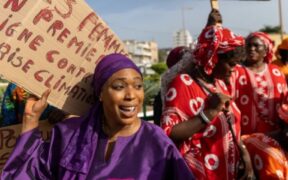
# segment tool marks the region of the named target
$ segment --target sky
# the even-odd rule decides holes
[[[173,34],[184,27],[189,30],[189,31],[195,40],[206,23],[208,15],[211,9],[210,4],[210,0],[85,0],[88,4],[108,25],[118,36],[120,39],[125,40],[132,39],[142,41],[148,41],[153,40],[157,42],[160,48],[168,48],[173,46]],[[261,1],[219,0],[219,5],[223,20],[223,26],[230,28],[234,32],[246,36],[251,32],[256,31],[267,25],[272,26],[276,26],[280,24],[279,17],[279,0]],[[285,32],[288,32],[288,0],[281,0],[282,7],[283,27]]]

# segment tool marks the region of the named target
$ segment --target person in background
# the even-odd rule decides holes
[[[207,24],[206,22],[206,27],[209,26],[217,26],[221,27],[223,23],[223,19],[221,14],[219,10],[217,9],[212,9],[208,17]],[[231,96],[234,96],[235,90],[235,83],[230,83],[236,81],[236,74],[234,70],[231,75],[223,80],[224,81]],[[242,64],[246,58],[245,49],[244,45],[236,49],[237,52],[236,52],[240,58],[238,60],[237,64]]]
[[[161,126],[160,125],[160,121],[162,113],[163,107],[162,100],[163,102],[162,98],[167,85],[164,83],[169,75],[167,70],[162,76],[161,79],[161,88],[158,94],[155,96],[153,106],[153,110],[154,116],[153,114],[154,124]],[[183,59],[184,54],[187,53],[191,52],[191,50],[187,47],[183,46],[179,46],[171,50],[168,55],[166,60],[166,64],[168,68],[168,70],[172,68],[176,63]]]
[[[247,58],[242,66],[238,65],[235,69],[237,76],[235,86],[235,101],[242,114],[241,121],[242,139],[248,150],[253,163],[255,173],[259,179],[287,179],[287,166],[288,162],[285,156],[285,152],[275,137],[281,133],[281,127],[283,122],[279,117],[278,109],[286,96],[287,88],[285,77],[278,67],[272,64],[271,63],[273,56],[273,42],[267,34],[262,32],[253,32],[246,39],[246,52]]]
[[[93,86],[96,99],[93,106],[85,116],[68,119],[59,123],[53,128],[51,142],[42,142],[38,129],[39,117],[47,105],[47,101],[50,91],[45,91],[40,99],[31,98],[27,100],[24,115],[22,133],[18,140],[16,145],[2,172],[1,179],[77,179],[81,180],[88,179],[138,179],[136,180],[173,179],[178,180],[182,179],[189,180],[194,178],[187,165],[181,156],[173,143],[164,133],[162,129],[151,123],[141,120],[137,116],[141,108],[144,99],[143,78],[139,68],[130,59],[123,55],[119,54],[111,54],[104,57],[98,64],[95,69],[93,80],[94,80]]]
[[[198,43],[194,51],[194,55],[196,66],[189,71],[178,74],[169,85],[165,98],[165,105],[161,121],[162,127],[166,133],[177,145],[181,153],[188,164],[196,179],[235,179],[242,175],[250,179],[254,177],[252,166],[249,155],[241,141],[240,136],[240,112],[231,98],[223,80],[231,75],[234,67],[240,56],[234,51],[244,44],[244,37],[236,35],[228,29],[221,26],[208,26],[203,30],[198,39]],[[245,164],[244,172],[240,173],[238,169],[240,162]]]
[[[161,79],[161,93],[162,105],[164,105],[165,98],[164,98],[169,84],[177,75],[181,73],[194,68],[195,64],[193,56],[193,53],[192,53],[194,49],[186,48],[184,49],[182,53],[180,53],[179,48],[176,47],[174,51],[179,53],[175,53],[172,50],[171,53],[172,53],[170,57],[167,61],[170,65],[166,64],[169,68],[168,69],[163,75]],[[222,15],[221,15],[219,10],[217,9],[212,9],[209,14],[207,20],[206,27],[213,26],[222,27]],[[158,112],[156,112],[157,116],[162,115]],[[163,109],[165,107],[162,107],[162,111]]]
[[[211,26],[215,26],[222,27],[223,21],[222,16],[219,10],[217,9],[212,9],[209,14],[208,17],[206,25],[206,27]]]
[[[257,132],[264,133],[269,133],[273,131],[277,131],[279,129],[277,109],[286,95],[287,89],[287,85],[283,74],[276,65],[271,64],[273,56],[273,42],[267,33],[260,32],[253,32],[246,39],[246,50],[247,58],[242,65],[235,66],[235,69],[237,76],[235,84],[236,90],[235,95],[235,101],[242,114],[241,122],[242,130],[242,134],[249,134]]]
[[[258,179],[268,179],[287,180],[288,174],[288,154],[287,156],[288,148],[288,129],[287,118],[286,122],[282,122],[281,125],[282,125],[277,133],[271,134],[268,136],[263,133],[253,133],[249,135],[243,135],[242,138],[245,145],[250,155],[252,161],[255,174]]]
[[[13,83],[9,83],[4,93],[1,106],[2,122],[0,125],[0,127],[3,127],[22,123],[22,122],[25,106],[27,99],[30,95],[29,93],[22,88]],[[68,114],[63,111],[62,111],[55,107],[48,105],[48,106],[43,113],[40,118],[40,120],[44,120],[48,119],[50,123],[54,124],[55,123],[64,119]]]
[[[277,60],[275,60],[271,63],[277,65],[285,76],[287,82],[288,80],[288,38],[286,38],[280,43],[282,44],[278,45],[277,50],[275,54],[277,58]]]

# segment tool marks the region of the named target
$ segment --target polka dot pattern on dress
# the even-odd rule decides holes
[[[177,92],[175,88],[171,88],[167,91],[166,96],[166,101],[171,101],[175,99],[177,95]]]
[[[189,86],[193,83],[193,79],[187,74],[181,74],[180,77],[182,81],[185,85]]]
[[[214,170],[218,168],[219,166],[219,158],[214,154],[207,154],[204,159],[205,163],[205,167],[210,170]]]
[[[196,115],[203,109],[204,105],[204,99],[200,97],[196,97],[195,99],[191,99],[189,103],[190,107],[191,110],[194,115]]]

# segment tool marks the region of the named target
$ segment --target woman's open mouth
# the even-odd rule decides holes
[[[124,115],[128,117],[130,117],[138,113],[136,111],[136,106],[119,106],[120,112]]]

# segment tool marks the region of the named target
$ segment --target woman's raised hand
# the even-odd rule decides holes
[[[47,100],[50,93],[51,92],[50,89],[48,89],[42,94],[41,98],[39,98],[34,95],[30,95],[27,100],[26,102],[24,114],[23,118],[22,131],[21,133],[23,133],[38,127],[39,123],[39,120],[41,115],[47,106],[48,105]]]

